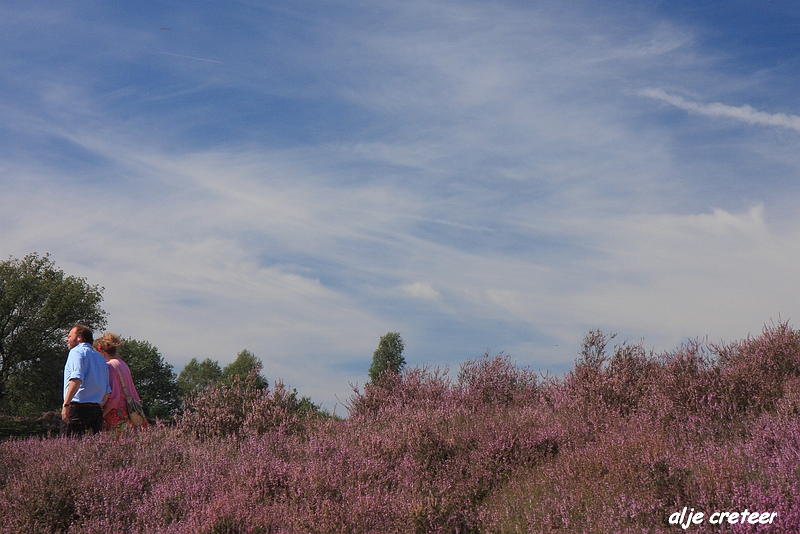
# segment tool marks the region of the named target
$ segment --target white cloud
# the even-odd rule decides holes
[[[418,281],[410,284],[405,284],[401,286],[401,289],[408,295],[413,298],[416,298],[424,300],[437,300],[441,298],[441,296],[430,284]]]

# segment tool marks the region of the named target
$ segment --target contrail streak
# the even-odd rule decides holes
[[[759,111],[748,105],[737,107],[719,103],[704,104],[688,101],[678,95],[671,95],[662,90],[663,89],[646,89],[640,92],[641,96],[662,100],[680,109],[710,117],[721,117],[733,119],[749,124],[783,127],[789,129],[800,131],[800,116],[781,113],[770,113]]]
[[[221,64],[224,62],[203,58],[197,57],[178,54],[165,52],[159,52],[159,53],[176,57],[191,59],[202,61],[219,64]]]

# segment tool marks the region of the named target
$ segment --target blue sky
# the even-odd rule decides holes
[[[378,338],[389,330],[402,332],[409,364],[457,368],[468,358],[504,351],[520,365],[557,374],[571,368],[585,332],[596,327],[657,351],[670,350],[689,339],[738,340],[779,319],[795,325],[800,305],[800,154],[800,9],[794,1],[544,2],[350,1],[59,3],[11,0],[0,7],[0,253],[4,257],[47,252],[61,269],[102,286],[111,331],[153,343],[179,371],[191,357],[229,362],[245,347],[262,359],[268,380],[280,379],[341,415],[353,384],[363,385]]]

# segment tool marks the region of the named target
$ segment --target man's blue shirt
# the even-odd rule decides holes
[[[69,351],[64,370],[64,396],[65,400],[70,379],[76,378],[82,381],[80,387],[71,401],[81,403],[101,403],[104,396],[111,391],[108,373],[108,367],[104,357],[87,343],[80,343]]]

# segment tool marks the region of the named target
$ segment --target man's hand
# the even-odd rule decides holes
[[[70,379],[64,401],[64,405],[68,404],[70,403],[80,387],[82,383],[81,379],[75,378]],[[62,406],[62,419],[65,423],[69,424],[69,406]]]

